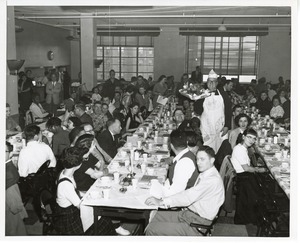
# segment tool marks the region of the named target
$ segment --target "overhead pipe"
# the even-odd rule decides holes
[[[154,25],[157,26],[200,26],[209,26],[207,27],[214,26],[220,26],[220,24],[197,24],[191,23],[189,24],[185,23],[169,24],[165,24],[159,23],[161,24],[98,24],[95,26],[100,27],[127,27],[146,26],[144,27],[149,26],[153,27]],[[226,26],[272,26],[277,26],[288,27],[292,25],[290,24],[266,24],[254,23],[252,24],[226,24]],[[53,26],[62,27],[80,27],[80,25],[78,24],[73,25],[65,24],[57,24]]]
[[[89,18],[107,19],[108,18],[291,18],[291,15],[187,15],[181,14],[183,15],[100,15],[102,16],[96,15],[76,15],[64,16],[60,15],[50,16],[16,16],[17,19],[58,19],[56,18],[62,19]]]

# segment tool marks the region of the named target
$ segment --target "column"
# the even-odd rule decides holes
[[[7,60],[15,60],[16,58],[16,45],[15,28],[15,24],[14,7],[13,6],[9,6],[8,8],[7,6]],[[17,75],[10,75],[10,72],[7,66],[6,73],[7,73],[6,78],[6,102],[10,104],[11,108],[11,115],[17,114],[18,112],[18,94],[17,83],[18,79]]]
[[[85,83],[87,90],[89,91],[96,85],[97,81],[97,76],[96,69],[94,65],[94,59],[96,59],[96,46],[97,36],[95,20],[92,18],[82,18],[80,22],[80,33],[81,43],[80,41],[81,49],[81,65],[82,79],[82,83]]]

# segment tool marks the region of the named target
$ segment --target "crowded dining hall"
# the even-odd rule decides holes
[[[7,42],[5,180],[5,236],[111,236],[115,237],[156,236],[228,237],[275,237],[289,239],[294,235],[291,200],[295,199],[291,181],[291,171],[294,166],[291,131],[292,124],[291,93],[295,77],[292,71],[292,5],[290,0],[287,6],[215,6],[203,5],[111,6],[106,5],[88,6],[35,6],[7,5]]]

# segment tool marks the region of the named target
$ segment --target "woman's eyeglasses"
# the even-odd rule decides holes
[[[249,139],[250,139],[254,141],[256,141],[258,139],[255,137],[247,135],[246,137]]]

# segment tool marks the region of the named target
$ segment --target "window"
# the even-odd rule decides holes
[[[215,37],[193,36],[187,36],[188,49],[187,58],[187,69],[189,73],[195,70],[195,66],[202,66],[202,71],[204,75],[203,80],[206,80],[207,75],[212,68],[219,74],[228,78],[234,77],[238,77],[241,82],[249,82],[253,79],[256,79],[258,56],[258,36],[234,37]]]
[[[153,38],[148,36],[134,37],[106,36],[102,36],[97,39],[98,44],[97,49],[97,59],[103,59],[103,64],[97,70],[97,80],[106,80],[109,76],[109,72],[111,69],[115,70],[117,78],[123,78],[127,81],[131,81],[131,77],[141,75],[145,78],[152,76],[153,78],[153,65],[154,57]]]

